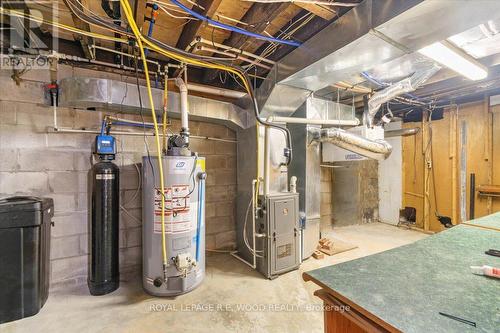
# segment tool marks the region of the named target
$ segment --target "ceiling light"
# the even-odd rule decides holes
[[[446,41],[442,41],[427,46],[419,50],[418,52],[432,59],[442,65],[447,67],[471,80],[481,80],[487,77],[488,73],[486,67],[481,64],[475,59],[457,47]]]

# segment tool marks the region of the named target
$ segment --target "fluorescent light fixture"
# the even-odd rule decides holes
[[[447,67],[456,72],[472,80],[482,80],[488,76],[487,68],[481,64],[475,59],[463,51],[447,41],[441,41],[427,46],[419,50],[418,52],[428,57],[442,65]]]

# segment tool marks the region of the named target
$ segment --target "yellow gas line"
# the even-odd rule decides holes
[[[165,230],[165,189],[162,156],[162,151],[160,142],[160,138],[153,97],[152,93],[147,61],[145,54],[140,31],[139,30],[134,19],[130,8],[128,2],[124,0],[120,0],[121,3],[130,26],[136,38],[141,55],[145,73],[146,83],[153,121],[155,137],[155,141],[157,150],[158,163],[160,178],[161,204],[161,222],[162,244],[163,270],[165,281],[167,277],[166,272],[166,268],[168,265]]]

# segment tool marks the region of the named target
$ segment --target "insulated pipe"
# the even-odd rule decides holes
[[[188,115],[188,93],[187,86],[182,78],[176,78],[175,82],[180,92],[180,96],[181,118],[181,131],[185,133],[186,131],[189,136]]]
[[[416,128],[406,128],[394,130],[388,130],[384,132],[384,137],[388,138],[391,137],[403,136],[403,137],[415,135],[419,133],[420,132],[420,128],[418,127],[414,127]]]
[[[313,139],[320,142],[326,142],[331,143],[339,147],[361,155],[365,157],[380,160],[386,159],[392,153],[392,146],[384,140],[371,140],[354,134],[338,128],[327,128],[322,130],[312,129],[308,130],[313,134]]]
[[[356,126],[360,123],[358,119],[348,120],[326,119],[310,119],[306,118],[286,117],[272,116],[267,118],[269,122],[280,123],[300,124],[319,125],[326,125],[347,126]]]

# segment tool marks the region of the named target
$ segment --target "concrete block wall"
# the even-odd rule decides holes
[[[378,191],[379,193],[378,184],[378,161],[374,160],[364,160],[360,165],[360,173],[359,175],[361,192],[360,193],[361,197],[360,202],[360,211],[362,222],[365,223],[377,222],[379,219],[378,203],[379,205]]]
[[[378,221],[378,161],[374,160],[362,160],[360,161],[349,161],[335,163],[339,167],[333,169],[332,195],[332,214],[334,226],[342,226],[374,222]]]
[[[10,78],[11,72],[2,70],[0,74],[0,170],[0,197],[25,194],[52,197],[55,203],[55,225],[52,229],[51,260],[51,281],[54,287],[85,283],[87,271],[88,239],[88,199],[87,182],[88,172],[91,167],[91,147],[96,134],[74,134],[52,133],[47,129],[53,126],[53,109],[43,105],[43,84],[49,80],[48,72],[36,71],[28,72],[18,87]],[[193,138],[191,148],[206,158],[207,175],[206,206],[206,247],[212,249],[231,249],[235,247],[236,144],[229,142]],[[118,154],[115,162],[120,168],[121,203],[127,208],[120,213],[120,260],[121,272],[139,273],[141,269],[141,192],[138,175],[140,171],[142,156],[146,154],[144,138],[140,136],[116,136]],[[57,108],[58,126],[76,129],[98,129],[103,116],[110,113],[103,110],[93,111]],[[236,140],[235,132],[221,125],[193,121],[189,124],[192,135],[220,138],[230,141]],[[78,76],[101,77],[109,74],[64,66],[60,66],[59,77],[73,75]],[[154,138],[148,136],[147,140],[151,155],[156,153]],[[175,132],[179,130],[180,125],[178,120],[173,119],[171,129]],[[134,120],[140,120],[141,116],[129,115],[119,116]],[[145,116],[145,121],[150,121],[150,117]]]

